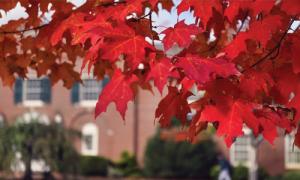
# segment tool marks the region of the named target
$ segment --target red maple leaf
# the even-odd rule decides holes
[[[194,15],[200,18],[200,20],[204,27],[205,28],[207,23],[212,16],[213,12],[213,8],[218,11],[221,12],[222,8],[222,4],[217,0],[212,0],[208,1],[204,0],[203,1],[197,0],[184,0],[179,4],[177,8],[178,14],[182,13],[181,12],[189,10],[189,8],[192,8],[194,11]]]
[[[162,127],[167,127],[170,125],[172,117],[173,118],[177,118],[183,123],[181,124],[185,124],[186,120],[187,113],[191,112],[189,106],[187,102],[187,97],[192,94],[186,93],[182,93],[175,87],[168,86],[168,91],[169,89],[167,96],[162,99],[159,104],[158,107],[155,112],[155,117],[159,119],[159,122]]]
[[[200,83],[204,83],[215,78],[217,76],[224,77],[224,78],[228,77],[232,75],[238,75],[239,73],[234,64],[230,62],[223,58],[202,58],[197,56],[191,55],[187,55],[184,57],[180,57],[178,62],[174,65],[183,69],[187,77],[196,81]]]
[[[259,118],[260,123],[263,129],[262,133],[263,137],[267,140],[272,144],[273,144],[275,139],[277,136],[277,129],[276,125],[272,121],[272,119],[264,118]]]
[[[85,21],[80,23],[75,24],[78,28],[72,31],[72,37],[73,35],[72,44],[80,44],[84,45],[85,41],[86,42],[89,38],[93,47],[100,39],[101,39],[107,34],[111,32],[113,29],[111,23],[108,21],[107,20],[105,16],[101,14],[98,14],[96,17],[89,21]]]
[[[126,20],[134,14],[137,16],[141,16],[144,11],[144,6],[143,1],[139,0],[128,0],[125,2],[126,1],[121,2],[117,2],[113,3],[113,1],[108,3],[109,5],[102,9],[102,13],[109,19],[110,18],[112,18],[122,23],[126,22]]]
[[[291,41],[292,45],[292,49],[290,53],[293,64],[293,67],[294,73],[299,73],[300,71],[300,63],[299,59],[300,45],[300,37],[299,33],[293,36]]]
[[[148,75],[147,76],[146,81],[149,81],[150,79],[154,79],[154,83],[162,95],[162,93],[163,89],[166,83],[167,83],[168,77],[172,75],[171,70],[173,66],[168,58],[162,58],[162,59],[154,61],[154,58],[150,63],[150,71]]]
[[[185,21],[181,21],[177,23],[174,28],[171,27],[167,29],[162,32],[161,33],[166,35],[163,40],[162,43],[163,41],[165,51],[169,50],[175,43],[179,46],[183,48],[184,48],[188,47],[191,43],[192,41],[191,36],[194,35],[198,34],[200,32],[200,28],[195,25],[187,25],[183,22]]]
[[[65,20],[61,22],[57,29],[54,32],[51,37],[50,41],[52,45],[55,45],[62,39],[63,33],[69,29],[71,29],[73,31],[79,27],[77,26],[75,26],[84,22],[84,19],[86,15],[85,13],[75,13],[73,14]]]
[[[110,103],[114,102],[123,119],[129,101],[133,99],[137,85],[146,90],[152,90],[150,80],[154,80],[154,84],[162,94],[164,86],[169,82],[168,94],[159,104],[155,115],[163,127],[168,126],[174,116],[184,124],[189,126],[189,133],[182,133],[180,139],[185,139],[187,134],[194,135],[206,128],[207,123],[212,122],[217,129],[217,134],[224,136],[228,146],[234,139],[243,134],[242,129],[245,125],[250,128],[255,136],[260,134],[272,144],[277,136],[277,129],[282,128],[288,134],[294,128],[298,128],[294,144],[300,146],[300,131],[298,126],[300,119],[300,65],[298,55],[300,48],[299,28],[293,26],[299,18],[299,0],[182,0],[176,8],[171,0],[90,0],[77,7],[68,1],[46,0],[40,1],[18,0],[29,16],[18,20],[10,20],[0,28],[0,77],[4,85],[12,86],[17,76],[26,77],[29,69],[36,69],[38,76],[48,75],[53,83],[63,80],[65,86],[70,88],[75,81],[80,81],[80,75],[74,68],[79,59],[84,68],[87,63],[89,70],[93,68],[94,75],[99,79],[106,75],[112,76],[112,79],[102,92],[97,103],[95,112],[96,116],[105,111]],[[165,37],[160,45],[156,43],[161,39],[152,23],[155,19],[152,14],[171,9],[179,12],[180,20],[183,11],[190,11],[195,17],[195,25],[187,25],[182,21],[176,22],[174,27],[164,30]],[[17,0],[6,3],[0,3],[0,7],[5,13],[16,5]],[[191,123],[186,123],[187,114],[191,108],[197,112]],[[161,44],[164,45],[166,52],[174,47],[174,56],[161,51]],[[54,13],[45,25],[44,15],[50,11]],[[177,52],[174,43],[180,47]],[[153,46],[148,41],[153,39]],[[143,63],[143,68],[137,68]],[[156,50],[154,45],[159,45]]]
[[[289,98],[291,99],[289,103],[286,105],[290,108],[294,108],[292,109],[296,110],[294,117],[294,119],[296,123],[300,121],[300,88],[299,84],[295,85],[297,86],[297,89],[292,93],[294,93],[294,97],[293,98]]]
[[[300,14],[300,11],[299,0],[284,0],[279,2],[281,2],[281,9],[285,12],[290,15],[295,16]]]
[[[249,125],[253,129],[258,132],[258,123],[256,118],[253,113],[254,106],[253,105],[239,100],[235,101],[230,98],[223,98],[224,104],[213,105],[209,105],[205,107],[201,114],[200,120],[204,122],[219,122],[217,129],[217,135],[225,137],[225,142],[229,147],[236,138],[243,135],[243,131],[242,130],[244,122]]]
[[[230,22],[234,22],[233,21],[238,14],[241,9],[244,10],[246,9],[244,8],[248,8],[251,3],[250,1],[239,1],[229,0],[227,4],[227,6],[225,10],[224,14],[228,19]]]
[[[115,30],[107,35],[111,37],[111,42],[105,44],[102,48],[102,53],[101,57],[104,59],[111,60],[109,61],[113,62],[119,59],[120,55],[125,55],[126,57],[126,61],[132,69],[135,69],[145,58],[146,48],[150,49],[154,49],[152,45],[148,43],[145,39],[145,37],[135,34],[135,32],[130,28],[126,26],[124,26],[120,28]]]
[[[290,133],[292,129],[292,124],[290,120],[288,119],[283,115],[279,113],[274,111],[267,108],[265,108],[255,112],[255,113],[258,118],[261,128],[260,128],[262,132],[261,132],[265,139],[269,141],[272,145],[273,144],[275,139],[278,135],[277,131],[277,127],[280,127],[286,130],[286,132]]]
[[[121,71],[120,70],[116,70],[110,82],[105,87],[102,91],[97,102],[95,110],[95,117],[99,116],[102,112],[105,112],[107,107],[111,102],[115,102],[116,106],[116,108],[120,113],[123,119],[125,119],[125,114],[127,107],[127,103],[133,99],[134,98],[134,94],[131,88],[130,85],[138,80],[136,76],[134,75],[129,76],[123,75]]]
[[[81,67],[81,70],[82,72],[88,62],[89,65],[88,68],[88,73],[89,73],[93,64],[95,63],[97,58],[98,58],[99,54],[99,50],[100,48],[103,44],[103,40],[99,40],[95,43],[92,44],[94,45],[90,47],[87,52],[84,59]]]
[[[246,75],[241,76],[240,84],[240,88],[249,98],[253,98],[258,97],[259,93],[264,93],[268,95],[269,95],[270,88],[274,85],[274,82],[272,78],[268,73],[255,71],[250,71],[245,74]]]
[[[273,88],[271,93],[276,101],[277,102],[283,104],[287,104],[289,101],[291,97],[291,93],[293,92],[294,93],[296,92],[298,88],[298,84],[300,83],[300,77],[299,75],[294,73],[292,68],[291,64],[287,64],[287,65],[281,67],[276,70],[273,74],[273,78],[275,82],[274,88]]]
[[[156,12],[158,11],[157,4],[160,3],[161,3],[162,7],[168,11],[171,11],[171,9],[174,5],[172,0],[148,0],[152,7]]]
[[[260,13],[264,12],[268,13],[273,7],[275,3],[275,0],[262,0],[248,1],[244,1],[228,0],[228,6],[226,7],[224,15],[227,17],[230,22],[234,22],[233,21],[238,14],[239,14],[241,10],[244,11],[244,14],[251,17],[252,18],[256,18],[256,16]]]
[[[255,21],[251,23],[250,24],[250,28],[248,31],[244,32],[239,32],[239,33],[232,42],[231,42],[226,46],[224,51],[226,52],[228,57],[232,59],[239,55],[239,53],[247,50],[246,42],[244,42],[248,39],[254,40],[261,43],[259,44],[264,48],[265,48],[267,43],[271,38],[273,33],[274,33],[280,29],[281,29],[282,22],[281,21],[281,17],[278,15],[273,15],[275,16],[271,16],[267,17],[260,21]]]
[[[295,145],[298,147],[300,147],[300,129],[298,125],[297,133],[296,131],[294,142],[294,146]]]
[[[207,124],[209,123],[205,122],[204,122],[200,120],[201,114],[199,111],[193,118],[190,124],[189,131],[188,129],[188,134],[186,135],[188,139],[189,138],[193,143],[193,139],[194,140],[196,136],[194,135],[200,134],[198,133],[207,128]]]

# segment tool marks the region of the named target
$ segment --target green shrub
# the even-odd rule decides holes
[[[288,171],[280,175],[272,176],[265,179],[267,180],[299,180],[300,178],[300,171]]]
[[[282,175],[277,175],[275,176],[271,176],[265,179],[268,180],[282,180]]]
[[[243,180],[248,179],[249,175],[249,169],[247,167],[240,165],[236,167],[235,167],[233,171],[232,179],[235,180]],[[265,180],[269,178],[269,176],[266,171],[262,168],[258,168],[257,177],[258,175],[257,179],[260,180]]]
[[[298,171],[291,171],[284,173],[282,179],[283,180],[299,180],[300,178],[300,172]]]
[[[115,162],[113,166],[110,170],[110,176],[123,177],[129,177],[127,176],[134,177],[138,177],[142,176],[142,172],[138,165],[136,158],[134,155],[130,154],[126,151],[125,151],[121,154],[121,158],[119,161]]]
[[[78,162],[80,160],[80,156],[70,143],[66,143],[61,146],[66,146],[62,148],[62,147],[57,146],[58,150],[57,149],[58,156],[57,154],[58,158],[56,160],[56,167],[57,171],[63,174],[77,174],[79,166],[79,164],[77,163],[73,163],[74,161]]]
[[[219,165],[216,165],[212,167],[210,171],[210,176],[212,179],[217,180],[219,175],[221,171],[221,169]]]
[[[146,175],[150,177],[175,178],[195,178],[210,179],[210,170],[213,166],[217,164],[217,155],[214,144],[211,140],[205,140],[200,143],[196,144],[192,144],[188,142],[176,142],[168,140],[161,140],[158,133],[151,139],[149,141],[146,148],[145,157],[144,161],[145,165],[144,170]]]
[[[258,171],[258,180],[265,180],[269,178],[270,176],[265,169],[261,168],[259,168]]]
[[[82,175],[89,176],[107,176],[108,170],[108,168],[111,163],[110,161],[102,157],[94,156],[81,156],[80,161],[80,166],[79,168]]]
[[[117,172],[115,173],[119,175],[117,176],[128,177],[128,176],[135,177],[142,176],[142,172],[138,165],[136,158],[134,155],[130,154],[126,151],[125,151],[121,154],[121,158],[117,163],[116,161],[113,167],[113,172]]]
[[[235,180],[244,180],[248,179],[248,168],[244,166],[238,165],[240,166],[235,167],[233,172],[232,179]]]

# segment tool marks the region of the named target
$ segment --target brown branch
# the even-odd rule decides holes
[[[244,26],[245,23],[247,18],[248,18],[249,12],[249,10],[247,10],[244,17],[242,21],[242,23],[238,30],[237,31],[236,35],[241,31]]]
[[[0,31],[0,34],[14,34],[23,33],[28,31],[37,30],[45,27],[50,24],[48,23],[49,24],[45,24],[31,28],[27,29],[12,31]],[[118,4],[123,4],[128,3],[124,0],[119,0],[121,1],[113,2],[115,1],[111,2],[108,2],[99,4],[98,6],[101,6],[106,7]]]
[[[128,3],[124,0],[120,0],[120,1],[104,2],[100,3],[98,6],[108,7],[114,5],[119,4],[123,4]]]
[[[152,31],[153,31],[152,17],[152,10],[150,10],[149,18],[150,22],[150,27],[152,38],[152,42],[153,48],[155,46],[154,41],[154,36]]]
[[[284,112],[288,112],[286,113],[292,112],[292,109],[279,105],[264,104],[263,105],[263,106],[272,110],[275,112],[278,112],[276,111],[280,110]]]
[[[291,27],[295,20],[295,18],[293,18],[290,23],[288,27],[281,37],[277,44],[276,43],[275,47],[271,49],[268,53],[253,64],[251,66],[241,72],[243,73],[250,69],[251,69],[260,64],[269,58],[273,53],[277,51],[276,56],[270,57],[273,59],[275,59],[279,53],[279,50],[281,46],[283,41],[287,35],[289,30],[290,30]]]
[[[249,14],[249,10],[248,9],[245,13],[245,15],[243,19],[242,18],[242,23],[238,30],[236,32],[235,36],[237,36],[240,32],[244,26],[244,25]],[[200,52],[201,54],[210,52],[215,49],[218,45],[219,40],[221,39],[219,38],[217,38],[215,44],[207,49]]]
[[[20,30],[14,31],[1,31],[0,34],[14,34],[23,33],[29,31],[41,29],[49,25],[50,24],[45,24],[43,25],[37,26],[32,28]]]
[[[139,17],[134,17],[129,19],[136,22],[137,21],[139,21],[143,19],[147,19],[145,18],[149,16],[150,18],[152,11],[150,11],[150,12]]]

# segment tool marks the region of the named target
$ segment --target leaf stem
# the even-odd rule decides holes
[[[152,18],[152,11],[151,9],[149,13],[150,25],[150,29],[152,38],[150,39],[152,39],[152,43],[153,47],[155,46],[154,41],[153,31],[152,33],[153,29]]]
[[[12,31],[1,31],[0,34],[14,34],[23,33],[28,31],[37,30],[45,27],[49,25],[50,24],[42,24],[44,25],[37,26],[32,28],[20,30]]]
[[[242,22],[241,26],[239,28],[236,33],[237,34],[242,30],[246,21],[246,19],[247,19],[249,14],[249,10],[247,10],[243,19]]]
[[[290,23],[288,27],[281,37],[277,44],[264,56],[257,61],[249,67],[241,72],[243,73],[247,71],[247,70],[251,69],[260,64],[270,57],[274,52],[277,52],[275,57],[274,55],[272,58],[273,59],[275,59],[279,53],[279,50],[281,46],[283,41],[287,35],[289,30],[290,30],[291,27],[295,20],[295,18],[293,18]]]

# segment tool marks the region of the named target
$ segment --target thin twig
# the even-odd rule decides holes
[[[37,30],[45,27],[49,25],[50,24],[42,24],[44,25],[37,26],[32,28],[20,30],[12,31],[1,31],[0,34],[14,34],[23,33],[27,31]]]
[[[154,41],[154,36],[152,30],[153,32],[152,18],[152,10],[150,10],[149,16],[150,24],[150,28],[152,39],[152,45],[155,46]]]
[[[12,31],[0,31],[0,34],[14,34],[23,33],[28,31],[37,30],[45,27],[49,25],[51,23],[46,23],[48,24],[45,24],[31,28],[27,29]],[[124,0],[121,0],[116,2],[112,1],[114,2],[101,3],[99,6],[107,7],[110,6],[118,4],[123,4],[128,3]]]
[[[118,4],[123,4],[128,3],[124,0],[120,0],[120,1],[104,2],[101,3],[97,6],[101,6],[106,7]]]
[[[150,18],[152,11],[151,11],[148,13],[143,15],[143,16],[131,18],[133,21],[138,21],[144,19],[149,16],[149,18]]]
[[[295,18],[293,18],[290,23],[288,27],[274,48],[271,49],[268,53],[253,64],[248,68],[242,71],[242,73],[243,73],[252,68],[260,64],[270,57],[276,50],[278,53],[279,55],[279,52],[278,52],[280,47],[281,47],[283,41],[288,33],[288,32],[290,29],[290,28],[294,22],[295,20]],[[273,59],[277,57],[272,57]]]
[[[242,23],[238,30],[237,29],[236,35],[241,31],[244,26],[245,23],[247,18],[248,18],[249,12],[249,10],[247,10],[244,17],[242,21]]]

